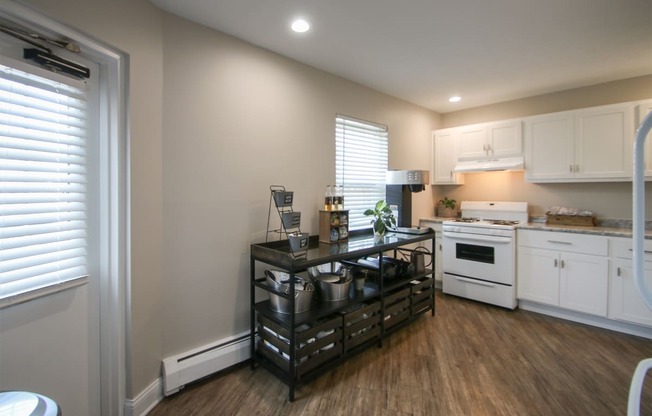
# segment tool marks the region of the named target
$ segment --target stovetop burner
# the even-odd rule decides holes
[[[519,224],[519,221],[507,220],[487,220],[490,224],[495,225],[506,225],[510,226]]]
[[[518,225],[520,221],[510,220],[488,219],[484,220],[480,218],[474,217],[463,217],[452,220],[452,222],[461,223],[483,223],[486,225],[498,225],[509,226]]]

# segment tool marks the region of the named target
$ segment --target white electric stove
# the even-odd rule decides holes
[[[516,289],[516,260],[515,251],[516,225],[528,222],[527,202],[463,201],[461,205],[461,218],[442,222],[444,272],[442,286],[444,293],[455,295],[511,309],[517,308]]]

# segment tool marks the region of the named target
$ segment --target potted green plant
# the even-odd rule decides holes
[[[456,209],[456,200],[448,198],[449,197],[445,197],[439,200],[437,210],[437,216],[442,217],[456,217],[457,214]]]
[[[373,216],[372,222],[374,233],[378,235],[383,235],[390,229],[396,226],[396,220],[392,211],[387,203],[383,200],[379,200],[373,209],[366,209],[363,214],[366,216]]]

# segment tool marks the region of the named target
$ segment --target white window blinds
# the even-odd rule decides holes
[[[385,199],[386,173],[388,166],[388,132],[386,126],[359,120],[337,114],[336,119],[336,184],[343,187],[344,201],[344,208],[349,211],[349,230],[371,228],[371,218],[363,215],[364,210],[374,207],[378,200]]]
[[[86,162],[87,158],[86,135],[86,101],[84,89],[79,88],[5,66],[0,66],[0,305],[14,303],[27,293],[41,290],[86,276],[87,266]]]

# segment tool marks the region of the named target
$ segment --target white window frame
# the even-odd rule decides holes
[[[342,187],[344,198],[344,209],[349,211],[349,231],[371,228],[371,219],[363,215],[364,210],[375,207],[377,200],[385,200],[386,194],[386,174],[388,167],[388,160],[389,138],[387,126],[339,114],[336,114],[335,140],[336,144],[336,185]]]

